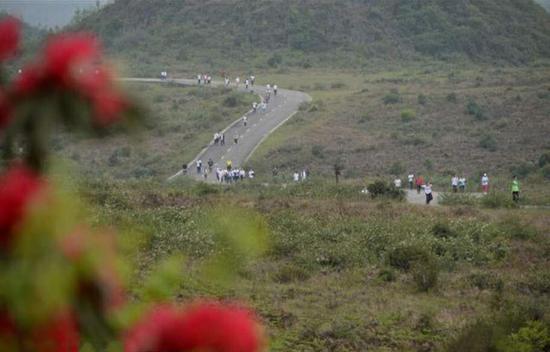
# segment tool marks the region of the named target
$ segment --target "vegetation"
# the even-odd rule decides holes
[[[215,72],[231,69],[248,69],[261,70],[270,68],[293,67],[307,68],[320,66],[349,67],[365,67],[426,60],[464,60],[477,62],[522,64],[550,56],[550,15],[532,1],[486,0],[474,3],[425,1],[421,4],[399,1],[374,0],[367,3],[353,0],[296,1],[253,1],[243,0],[219,1],[120,0],[81,20],[75,27],[98,33],[105,42],[110,52],[126,60],[134,74],[157,73],[160,67],[170,67],[170,71],[189,72],[208,70]]]
[[[550,249],[547,210],[470,210],[460,207],[423,209],[401,203],[348,196],[346,190],[351,185],[341,184],[339,192],[322,191],[314,194],[283,189],[279,186],[245,185],[241,188],[222,188],[218,194],[204,194],[186,180],[171,185],[141,182],[115,183],[96,180],[86,185],[85,198],[97,205],[94,218],[103,225],[115,225],[137,220],[137,228],[151,234],[136,255],[136,268],[145,273],[165,258],[177,254],[188,258],[189,268],[199,266],[211,254],[213,234],[204,215],[218,203],[229,209],[243,207],[257,211],[266,222],[269,246],[267,255],[252,262],[239,273],[235,286],[230,289],[218,284],[205,284],[195,272],[179,279],[170,292],[171,297],[205,296],[243,299],[258,310],[271,335],[270,349],[274,351],[302,351],[330,349],[344,346],[349,351],[373,350],[412,351],[422,346],[422,350],[475,351],[490,345],[497,351],[509,351],[506,346],[547,346],[545,331],[550,327],[548,294],[550,286],[547,256]],[[141,285],[137,280],[132,290],[139,290]],[[494,336],[489,341],[481,336]],[[307,185],[297,185],[296,191]]]

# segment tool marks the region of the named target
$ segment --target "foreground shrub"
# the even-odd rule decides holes
[[[367,189],[369,193],[372,198],[387,198],[399,200],[403,200],[405,195],[403,190],[397,188],[391,183],[386,183],[383,181],[377,181],[368,185]]]
[[[437,283],[439,274],[439,270],[437,260],[431,254],[425,258],[415,261],[412,267],[412,271],[413,279],[419,291],[424,292],[429,290],[435,287]]]
[[[514,208],[518,206],[513,202],[511,195],[505,193],[499,192],[490,192],[489,194],[485,195],[481,198],[480,202],[483,207],[495,209],[498,208]]]
[[[406,109],[401,111],[401,118],[403,122],[409,122],[414,120],[415,118],[416,120],[416,113],[414,110],[408,109]]]
[[[427,261],[431,258],[431,253],[425,249],[417,246],[401,246],[403,247],[398,247],[389,252],[388,259],[389,265],[395,268],[406,271],[410,270],[413,264],[417,262],[422,262]]]

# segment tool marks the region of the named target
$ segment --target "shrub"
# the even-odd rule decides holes
[[[538,234],[537,229],[533,226],[524,222],[520,218],[514,217],[509,217],[499,224],[500,230],[511,238],[517,240],[526,240],[535,238]]]
[[[438,222],[433,225],[431,232],[435,237],[442,238],[456,237],[456,233],[451,229],[448,223],[444,222]]]
[[[389,170],[388,170],[390,174],[395,175],[399,175],[404,173],[405,171],[405,169],[402,163],[398,161],[396,161],[390,166]]]
[[[539,167],[541,167],[542,168],[548,164],[550,164],[550,152],[544,152],[539,158],[539,162],[538,160]]]
[[[435,287],[437,283],[439,274],[439,270],[438,266],[437,261],[432,255],[430,255],[422,260],[415,261],[413,264],[412,271],[413,279],[418,289],[423,292],[427,291]]]
[[[452,206],[453,205],[466,205],[471,206],[475,205],[479,203],[479,199],[473,195],[466,193],[443,193],[439,195],[439,204]]]
[[[540,321],[528,321],[525,327],[520,328],[517,332],[510,335],[506,340],[504,352],[527,352],[550,351],[550,328],[544,323]]]
[[[500,192],[490,192],[490,193],[482,197],[480,202],[483,207],[495,209],[498,208],[513,208],[517,206],[513,201],[510,195]]]
[[[320,145],[313,145],[311,151],[312,155],[318,158],[323,159],[325,158],[324,150],[324,146]]]
[[[449,102],[456,103],[457,101],[457,95],[455,93],[451,93],[447,95],[446,100]]]
[[[391,282],[395,281],[397,276],[396,275],[395,271],[390,268],[383,268],[378,274],[378,278],[383,281],[386,282]]]
[[[494,276],[493,274],[480,272],[476,272],[469,275],[468,277],[468,281],[472,287],[475,287],[481,290],[494,289],[501,290],[504,284],[500,278]]]
[[[201,182],[196,185],[194,191],[197,196],[203,197],[211,194],[215,194],[219,193],[219,189],[216,187],[212,185],[202,182]]]
[[[273,68],[276,67],[282,63],[282,56],[279,54],[277,53],[273,55],[267,60],[267,64],[271,67]]]
[[[398,189],[391,183],[386,183],[382,181],[377,181],[372,183],[367,186],[367,190],[372,198],[382,198],[380,197],[402,200],[404,197],[404,193],[402,190]]]
[[[484,113],[482,108],[473,100],[470,100],[467,105],[466,110],[468,114],[473,116],[478,120],[482,120],[486,119],[486,117]]]
[[[389,252],[388,259],[389,265],[395,268],[406,271],[410,270],[412,266],[415,262],[428,261],[432,253],[421,247],[417,246],[401,246],[403,247],[398,247]]]
[[[519,178],[523,178],[527,176],[536,170],[536,168],[534,164],[530,162],[524,162],[510,168],[511,173],[514,175],[518,176]]]
[[[424,94],[420,94],[419,96],[418,94],[417,101],[419,105],[426,105],[427,103],[427,98]]]
[[[401,100],[400,95],[396,92],[392,92],[388,94],[387,94],[383,97],[383,101],[385,105],[396,104],[400,102]]]
[[[226,97],[223,102],[223,106],[228,107],[235,107],[238,105],[239,101],[238,97],[235,95],[231,95],[227,97]]]
[[[416,119],[416,113],[414,110],[408,109],[406,109],[401,111],[401,118],[403,122],[409,122],[415,119]]]
[[[497,149],[497,143],[495,139],[492,135],[485,135],[480,139],[479,143],[479,147],[486,149],[492,152],[496,151]]]
[[[548,180],[550,180],[550,164],[543,167],[541,171],[544,178]]]
[[[346,84],[342,82],[334,82],[336,83],[332,83],[331,86],[332,89],[341,89],[346,87]]]
[[[273,278],[275,282],[282,283],[287,283],[299,281],[304,281],[308,279],[311,275],[302,267],[297,265],[291,264],[285,264],[274,274]]]

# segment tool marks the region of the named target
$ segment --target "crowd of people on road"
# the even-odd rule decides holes
[[[198,74],[197,77],[197,81],[198,85],[202,85],[200,84],[206,85],[210,85],[212,82],[212,76],[211,76],[207,74]]]

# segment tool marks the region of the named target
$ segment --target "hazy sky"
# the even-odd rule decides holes
[[[96,0],[0,0],[0,11],[4,11],[21,18],[30,24],[37,26],[46,27],[63,26],[69,23],[73,17],[77,9],[84,9],[96,6]],[[110,1],[108,0],[100,0],[100,5]]]

